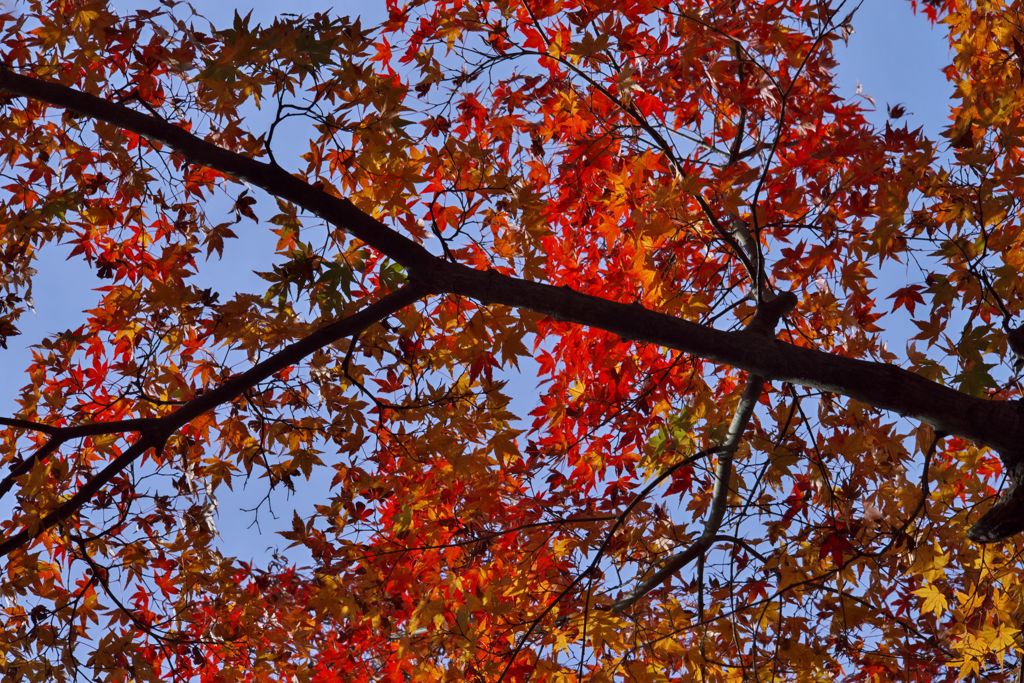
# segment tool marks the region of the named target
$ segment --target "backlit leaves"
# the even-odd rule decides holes
[[[949,129],[930,141],[901,103],[873,126],[864,98],[844,99],[835,84],[837,46],[859,19],[835,3],[389,1],[381,24],[325,12],[261,22],[243,11],[218,28],[175,1],[123,15],[103,1],[28,0],[0,16],[5,73],[34,78],[0,102],[0,345],[13,348],[56,244],[87,269],[84,312],[34,344],[15,409],[0,431],[3,573],[0,583],[0,669],[13,680],[197,680],[1013,680],[1024,608],[1018,540],[981,547],[966,535],[1017,466],[969,397],[1012,409],[1021,393],[1007,332],[1021,324],[1021,70],[1024,32],[1017,10],[998,0],[923,2],[920,9],[953,48],[945,74],[955,88]],[[731,452],[722,449],[754,368],[767,361],[775,379],[760,390]],[[679,334],[730,329],[764,354],[679,343]],[[861,375],[887,362],[903,369],[879,407],[865,401]],[[796,300],[768,341],[758,314],[782,291]],[[618,313],[584,328],[559,297],[573,295],[579,310],[612,300]],[[900,409],[914,374],[929,380],[938,406]],[[931,428],[952,411],[978,443]],[[681,557],[686,560],[637,597],[636,588]],[[792,364],[770,366],[773,350],[796,348]],[[631,329],[621,322],[638,313],[661,315]]]

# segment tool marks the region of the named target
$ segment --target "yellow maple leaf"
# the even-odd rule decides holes
[[[945,595],[933,584],[928,585],[914,591],[914,594],[924,598],[921,610],[925,613],[933,613],[937,615],[941,615],[948,605],[948,601]]]
[[[989,627],[984,629],[981,634],[982,638],[986,643],[991,652],[997,653],[1001,666],[1008,650],[1013,649],[1017,634],[1020,633],[1020,629],[1009,627],[1003,624],[999,624],[996,628]]]
[[[962,661],[957,680],[958,681],[964,680],[972,675],[978,674],[980,671],[980,665],[979,660],[972,657],[965,657]]]

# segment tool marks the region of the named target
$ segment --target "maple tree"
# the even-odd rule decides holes
[[[10,511],[0,524],[0,670],[11,680],[802,680],[1013,680],[1024,648],[1021,538],[1024,527],[1024,415],[1015,350],[1023,356],[1024,28],[1019,9],[1000,0],[938,0],[916,9],[950,40],[951,125],[938,140],[910,127],[899,104],[882,126],[835,87],[836,52],[856,17],[853,4],[820,0],[390,0],[380,26],[329,13],[212,27],[187,4],[168,0],[125,14],[98,0],[29,0],[0,14],[1,337],[14,345],[42,250],[62,243],[102,281],[83,320],[34,346],[15,414],[0,417],[0,495]],[[216,501],[239,489],[254,503],[257,544],[276,533],[278,551],[259,563],[226,554],[216,528]],[[237,292],[203,277],[221,258],[239,272],[231,245],[269,231],[277,247],[258,270],[263,291]],[[274,519],[270,501],[307,496],[317,485],[328,490],[305,513]],[[282,149],[282,129],[308,136],[302,150]]]

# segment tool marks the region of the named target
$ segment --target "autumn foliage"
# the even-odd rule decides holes
[[[883,116],[836,88],[837,52],[858,20],[853,4],[823,0],[387,0],[387,20],[375,26],[333,12],[213,26],[187,4],[166,0],[129,14],[98,0],[23,0],[0,15],[0,338],[19,349],[34,283],[60,254],[91,269],[89,308],[34,345],[19,391],[0,429],[0,672],[12,681],[895,681],[1016,680],[1024,642],[1024,412],[1016,351],[1024,357],[1024,17],[1003,0],[920,2],[917,18],[950,41],[952,59],[944,74],[955,88],[947,130],[930,140],[895,102]]]

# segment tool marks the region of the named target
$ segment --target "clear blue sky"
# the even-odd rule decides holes
[[[847,47],[841,50],[839,79],[844,94],[852,97],[859,82],[865,94],[875,99],[878,109],[873,120],[882,125],[887,103],[905,105],[911,126],[923,125],[933,139],[946,124],[947,103],[951,87],[938,70],[948,61],[946,44],[941,31],[932,29],[924,18],[913,16],[905,0],[866,0],[854,23],[855,31]],[[83,320],[82,310],[92,305],[98,297],[90,288],[101,284],[81,262],[65,263],[66,248],[55,248],[43,253],[35,286],[35,314],[29,312],[21,321],[22,336],[11,340],[11,349],[3,354],[6,372],[0,375],[0,412],[11,414],[29,356],[27,347],[54,332],[76,326]],[[252,8],[254,19],[267,21],[284,7],[292,14],[328,9],[338,13],[364,16],[368,25],[384,15],[384,1],[335,3],[312,0],[291,0],[284,2],[230,2],[215,0],[197,0],[194,5],[217,25],[228,24],[235,9],[244,14]],[[219,522],[225,551],[246,558],[262,555],[266,547],[281,540],[270,536],[258,537],[246,528],[251,518],[236,511],[245,504],[245,493],[228,498],[222,495]],[[266,268],[266,263],[252,263],[256,254],[270,254],[270,242],[256,239],[254,234],[228,244],[223,263],[214,267],[208,276],[220,281],[221,289],[229,291],[257,286],[255,279],[243,275],[250,267]],[[317,497],[315,490],[277,505],[276,512],[287,521],[293,508],[309,509]],[[152,7],[154,2],[126,1],[114,3],[125,8]],[[532,392],[532,381],[517,382],[524,392]],[[259,484],[249,498],[263,495]],[[305,148],[305,140],[296,140],[298,147]]]
[[[912,128],[921,125],[933,140],[947,124],[948,102],[953,89],[939,70],[949,62],[949,52],[941,26],[933,28],[922,15],[914,16],[907,0],[865,0],[854,22],[855,31],[847,47],[838,56],[840,61],[839,80],[843,87],[843,94],[853,96],[858,82],[862,84],[864,94],[873,97],[879,106],[874,122],[884,124],[887,104],[903,104],[909,113],[907,120]]]

